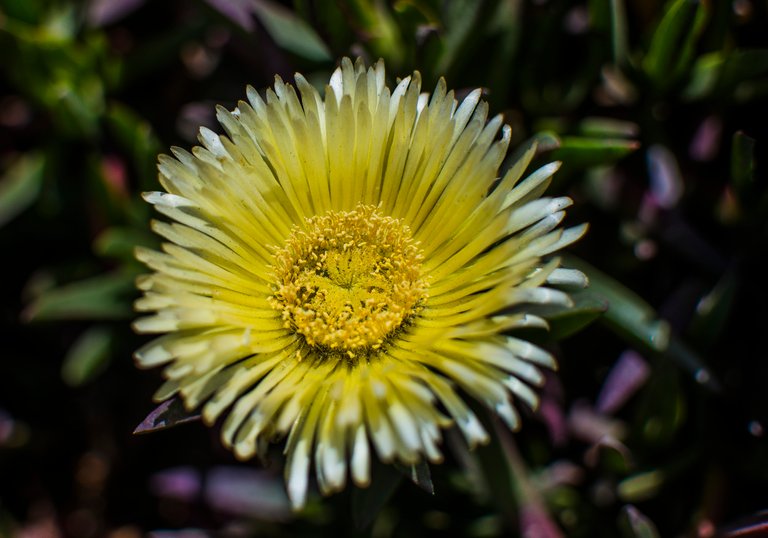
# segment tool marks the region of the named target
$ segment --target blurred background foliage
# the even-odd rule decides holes
[[[0,249],[5,284],[0,289],[0,536],[156,537],[370,535],[375,537],[440,535],[554,537],[761,536],[768,524],[767,356],[761,335],[765,329],[768,193],[764,176],[768,87],[768,2],[757,0],[309,0],[86,1],[0,0]],[[135,371],[130,355],[143,341],[131,333],[133,282],[142,269],[132,256],[134,246],[158,243],[149,232],[150,213],[138,193],[156,188],[155,157],[172,145],[191,146],[200,124],[215,128],[214,104],[234,107],[248,83],[263,91],[276,73],[288,81],[297,70],[321,88],[342,55],[386,61],[390,75],[421,71],[427,90],[443,75],[459,96],[482,86],[492,109],[512,125],[515,145],[538,141],[538,162],[565,161],[551,190],[575,198],[569,222],[591,222],[591,231],[566,260],[589,274],[593,286],[575,294],[576,310],[547,312],[553,332],[529,334],[557,352],[562,370],[546,382],[542,406],[514,436],[491,422],[498,435],[491,445],[469,453],[452,431],[446,437],[447,464],[431,468],[376,468],[373,487],[313,501],[303,513],[291,514],[281,485],[279,448],[270,465],[241,464],[219,446],[216,436],[170,402],[153,411],[150,402],[160,374]],[[133,436],[133,430],[156,430],[187,420],[193,423],[145,436]]]

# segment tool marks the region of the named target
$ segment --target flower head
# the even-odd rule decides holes
[[[278,78],[264,101],[252,87],[234,111],[217,108],[226,137],[201,128],[201,147],[160,157],[160,181],[165,190],[144,195],[170,222],[153,222],[154,230],[167,240],[160,252],[141,248],[136,256],[154,271],[138,280],[144,296],[135,303],[138,310],[153,313],[134,322],[138,332],[163,334],[135,353],[140,367],[165,366],[166,383],[155,396],[162,401],[178,392],[189,409],[200,407],[209,425],[225,414],[221,438],[241,459],[264,453],[269,442],[286,436],[286,479],[293,506],[304,505],[311,467],[323,494],[342,489],[349,475],[358,486],[369,483],[372,448],[383,462],[441,461],[441,430],[455,423],[470,445],[487,441],[488,434],[464,400],[467,395],[478,400],[516,429],[520,423],[514,400],[536,407],[535,387],[544,382],[540,367],[555,368],[555,359],[546,351],[513,335],[516,328],[547,325],[526,307],[532,304],[569,304],[569,297],[552,285],[585,283],[583,275],[545,257],[578,239],[586,227],[558,228],[570,199],[541,197],[558,165],[549,164],[520,180],[535,151],[532,147],[500,178],[497,174],[509,146],[510,131],[498,116],[489,120],[478,89],[458,104],[441,79],[431,97],[421,92],[418,72],[388,90],[382,61],[369,68],[344,58],[322,96],[300,75],[295,75],[296,89]]]

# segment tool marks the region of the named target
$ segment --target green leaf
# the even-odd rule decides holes
[[[3,2],[2,11],[5,15],[7,7],[17,13],[8,13],[9,17],[0,19],[0,29],[9,33],[22,42],[42,48],[66,47],[72,42],[77,30],[77,24],[76,9],[74,5],[63,5],[57,6],[48,4],[45,9],[28,10],[24,13],[13,6],[14,2],[9,2]],[[24,2],[31,5],[33,2]]]
[[[535,159],[539,154],[551,151],[559,146],[560,140],[554,132],[546,131],[538,133],[519,144],[514,150],[509,152],[500,168],[500,175],[503,176],[514,168],[524,166],[524,169],[518,172],[522,176],[525,170],[530,164],[531,159]],[[531,151],[533,151],[533,155],[525,156]]]
[[[661,89],[665,88],[679,76],[689,65],[692,59],[695,43],[703,27],[706,17],[706,8],[704,3],[699,0],[671,0],[662,19],[656,28],[647,53],[642,64],[644,70],[656,87]]]
[[[577,333],[596,320],[608,311],[609,305],[607,300],[602,296],[593,292],[589,288],[568,293],[575,304],[569,308],[564,308],[546,316],[550,326],[549,334],[552,339],[559,340]]]
[[[718,51],[702,55],[695,62],[692,68],[689,81],[682,93],[683,97],[690,100],[704,99],[715,96],[732,97],[740,85],[757,77],[768,73],[768,49],[745,49],[726,52]]]
[[[700,349],[705,349],[712,345],[723,331],[730,317],[738,286],[738,277],[734,271],[729,271],[724,274],[711,291],[699,300],[690,325],[690,333]]]
[[[164,429],[188,422],[199,420],[202,416],[198,413],[191,413],[185,409],[184,405],[179,398],[174,397],[163,402],[144,419],[136,428],[133,433],[136,434],[142,434]]]
[[[668,322],[658,317],[654,309],[635,293],[614,279],[583,261],[571,256],[565,256],[564,265],[578,269],[585,273],[589,279],[589,292],[607,301],[610,306],[600,319],[611,329],[642,351],[648,351],[670,359],[692,374],[697,382],[714,391],[719,391],[720,385],[698,355],[677,337],[671,334],[671,330]]]
[[[328,61],[333,58],[327,46],[309,24],[291,11],[280,5],[267,0],[254,0],[252,6],[255,14],[277,44],[283,48],[301,57],[315,61]]]
[[[639,127],[636,123],[628,121],[620,120],[614,118],[591,116],[583,119],[578,125],[578,129],[581,134],[587,137],[594,138],[618,137],[629,138],[637,137],[639,133]]]
[[[74,138],[93,138],[98,132],[99,123],[104,107],[104,82],[109,78],[108,71],[120,62],[108,56],[107,39],[94,34],[82,36],[77,8],[69,3],[61,7],[50,6],[41,22],[32,25],[11,19],[0,18],[0,39],[4,38],[0,46],[4,51],[8,61],[0,65],[17,88],[24,96],[46,109],[56,128],[57,134]]]
[[[69,386],[80,386],[94,378],[106,367],[110,358],[110,350],[113,338],[113,330],[103,326],[97,326],[88,329],[80,336],[70,348],[63,361],[61,373],[63,379]]]
[[[601,297],[609,302],[609,307],[603,318],[607,323],[644,348],[649,348],[657,352],[665,351],[669,344],[669,327],[666,322],[657,318],[654,309],[636,294],[615,280],[581,260],[568,257],[566,262],[567,266],[579,269],[588,276],[590,283],[589,291],[596,297]]]
[[[444,20],[443,47],[435,69],[435,73],[449,73],[465,48],[466,43],[474,33],[478,33],[476,26],[483,5],[483,1],[471,0],[458,0],[447,4],[443,12]]]
[[[154,247],[158,245],[156,237],[144,231],[125,227],[112,227],[106,229],[95,238],[93,245],[93,249],[99,256],[119,259],[127,262],[131,262],[135,261],[134,251],[136,246]]]
[[[43,154],[31,152],[18,157],[11,165],[0,180],[0,228],[34,203],[40,193],[43,182],[46,158]]]
[[[621,66],[627,61],[629,36],[625,6],[626,0],[588,0],[590,23],[590,28],[601,35],[610,34],[612,58],[615,65]],[[600,46],[605,47],[604,43]]]
[[[493,418],[494,434],[492,444],[498,444],[502,455],[503,461],[491,467],[482,463],[489,485],[493,480],[490,475],[499,475],[495,478],[505,477],[508,485],[502,485],[501,490],[506,497],[494,497],[502,512],[511,516],[513,522],[516,518],[521,536],[539,536],[543,538],[562,538],[562,533],[550,515],[537,485],[533,482],[529,468],[522,456],[509,429],[497,418]],[[505,492],[506,488],[511,488],[511,495]],[[516,504],[517,510],[513,509]]]
[[[684,99],[693,100],[706,98],[715,92],[721,78],[721,73],[725,59],[725,53],[722,51],[717,51],[712,53],[701,55],[694,63],[687,86],[682,90],[681,95]]]
[[[395,467],[415,484],[428,493],[434,496],[434,485],[431,478],[431,472],[428,463],[422,460],[419,463],[408,466],[396,463]]]
[[[46,291],[24,310],[23,318],[28,321],[42,321],[72,319],[125,319],[131,317],[132,313],[130,298],[134,291],[135,273],[119,272],[93,277]]]
[[[629,39],[626,12],[624,5],[624,0],[610,0],[611,26],[611,39],[613,58],[614,63],[618,65],[624,64],[627,59],[629,47],[628,43]]]
[[[642,391],[638,393],[634,406],[633,427],[633,433],[644,442],[645,446],[661,449],[671,447],[679,435],[681,428],[685,425],[688,414],[687,402],[689,398],[684,392],[680,372],[671,361],[657,361],[653,366],[653,373],[648,379]]]
[[[481,481],[480,483],[488,495],[488,499],[496,506],[497,512],[505,516],[508,521],[512,521],[516,519],[520,500],[517,496],[521,488],[519,482],[523,479],[510,468],[510,462],[501,438],[493,428],[493,424],[486,420],[487,412],[479,415],[485,427],[491,431],[491,438],[489,443],[478,446],[471,450],[467,451],[465,457],[472,460],[472,470],[476,469]]]
[[[370,526],[387,503],[403,480],[404,475],[393,467],[382,463],[375,459],[372,463],[371,476],[371,484],[366,488],[353,488],[351,496],[352,516],[353,524],[358,531],[362,531]]]
[[[337,50],[346,50],[356,38],[356,34],[349,20],[347,7],[349,3],[331,2],[318,3],[314,0],[294,0],[293,5],[296,12],[303,20],[312,21],[313,28],[322,29],[324,41],[332,51]],[[323,82],[322,89],[330,76],[328,74]],[[304,73],[306,77],[310,73]]]
[[[354,0],[347,3],[347,11],[352,14],[357,31],[366,36],[366,44],[370,49],[373,57],[378,56],[386,59],[388,69],[400,69],[403,65],[405,57],[405,45],[398,26],[387,3],[374,0]]]
[[[55,42],[67,42],[73,40],[78,30],[78,19],[75,5],[69,5],[65,4],[60,6],[55,6],[46,12],[46,18],[39,29],[41,34],[47,36]]]
[[[585,168],[612,163],[628,155],[640,147],[639,142],[632,140],[568,136],[560,138],[561,146],[552,152],[551,158],[562,161],[570,168]]]
[[[665,480],[665,474],[660,470],[653,470],[633,475],[623,480],[618,484],[617,491],[619,498],[626,502],[637,502],[650,499],[656,496],[661,488]]]
[[[621,509],[620,519],[620,523],[623,536],[627,538],[659,538],[659,534],[655,526],[651,520],[632,505],[626,505]]]
[[[98,123],[104,111],[104,88],[100,78],[89,72],[76,78],[63,78],[51,85],[48,97],[48,105],[56,120],[59,128],[69,136],[91,138],[97,135],[99,128]]]
[[[518,53],[524,29],[523,6],[523,0],[511,0],[498,3],[488,22],[487,34],[489,38],[493,39],[493,57],[489,64],[496,65],[513,66]],[[487,97],[493,108],[506,106],[505,100],[509,94],[509,89],[515,79],[515,69],[510,67],[505,69],[492,69],[487,87],[495,89]]]
[[[546,131],[537,132],[529,141],[536,144],[537,154],[544,152],[553,151],[561,146],[562,142],[559,136],[554,131]]]

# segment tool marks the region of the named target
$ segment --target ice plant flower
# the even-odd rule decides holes
[[[584,274],[563,268],[548,256],[579,238],[586,227],[559,228],[570,199],[541,197],[559,164],[548,164],[521,180],[534,152],[533,146],[499,178],[499,170],[510,143],[510,130],[498,116],[487,120],[488,107],[476,89],[459,104],[441,79],[431,97],[421,91],[418,72],[388,89],[382,61],[369,68],[344,58],[321,95],[298,73],[294,87],[278,79],[263,99],[252,87],[233,111],[218,107],[218,118],[227,136],[200,129],[201,146],[159,157],[160,181],[166,192],[147,193],[144,198],[171,222],[153,222],[154,230],[166,240],[161,252],[140,248],[136,256],[153,271],[137,281],[144,294],[135,307],[150,314],[134,322],[137,332],[162,334],[135,353],[139,367],[163,366],[167,381],[155,396],[161,401],[179,393],[188,409],[200,408],[208,425],[225,416],[221,429],[222,441],[243,460],[265,452],[269,442],[285,437],[287,491],[295,508],[304,505],[312,468],[322,494],[341,490],[349,477],[360,487],[369,484],[372,451],[384,462],[440,462],[442,429],[456,424],[470,446],[487,441],[489,435],[464,400],[470,396],[488,407],[514,429],[520,426],[516,400],[535,408],[542,367],[556,368],[552,354],[513,335],[516,328],[547,325],[534,311],[538,305],[570,305],[570,300],[558,285],[585,285]]]

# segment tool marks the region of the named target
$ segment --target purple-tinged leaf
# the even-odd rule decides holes
[[[138,434],[147,433],[167,428],[184,423],[199,420],[202,416],[198,413],[191,413],[185,409],[183,404],[180,399],[174,397],[163,402],[144,419],[136,428],[133,433]]]
[[[30,430],[28,425],[15,419],[8,413],[0,408],[0,448],[10,449],[23,447],[30,441]]]
[[[236,24],[245,30],[251,32],[255,27],[255,23],[253,17],[254,2],[251,0],[206,0],[209,5]]]
[[[540,491],[536,485],[531,481],[528,468],[521,456],[513,438],[509,431],[501,425],[500,420],[494,420],[494,428],[507,465],[507,471],[513,483],[514,494],[519,504],[519,525],[520,533],[523,538],[564,538],[563,534],[548,512]]]
[[[611,415],[621,408],[647,380],[650,374],[650,367],[643,357],[635,351],[628,350],[622,353],[609,373],[602,387],[595,406],[596,411],[602,414]]]
[[[615,167],[598,167],[587,171],[586,194],[592,203],[604,210],[614,210],[619,207],[623,200],[624,194],[623,185],[627,182],[623,172]]]
[[[549,373],[545,373],[545,383],[542,391],[540,404],[536,412],[536,417],[546,425],[552,444],[556,446],[562,446],[568,441],[568,429],[562,404],[563,396],[563,390],[562,385],[559,379],[556,375]]]
[[[552,520],[548,513],[536,505],[525,503],[521,509],[520,514],[520,524],[521,536],[524,538],[564,538],[564,535],[556,524]]]
[[[655,197],[650,191],[646,191],[642,197],[640,206],[637,215],[637,220],[640,224],[650,228],[651,227],[656,226],[660,218],[660,214],[662,210]]]
[[[577,401],[571,408],[567,418],[569,430],[574,437],[591,444],[599,442],[602,438],[609,437],[620,439],[624,437],[626,428],[624,423],[620,421],[612,419],[604,415],[598,414],[590,405],[583,401]]]
[[[730,525],[718,530],[715,538],[755,538],[768,536],[768,511],[761,511]]]
[[[547,466],[537,477],[543,491],[547,491],[564,485],[577,486],[583,483],[585,476],[584,468],[568,460],[558,460]]]
[[[215,129],[217,122],[215,114],[215,108],[211,103],[199,101],[190,103],[183,105],[176,120],[176,129],[178,134],[184,139],[190,142],[196,142],[201,127],[206,127],[211,129]]]
[[[213,468],[206,476],[205,497],[210,507],[221,512],[263,520],[280,522],[289,520],[292,516],[289,500],[280,477],[265,470],[253,469],[242,467],[222,467]]]
[[[586,6],[575,6],[568,11],[563,22],[564,27],[567,32],[574,35],[581,35],[586,33],[590,28],[590,15]]]
[[[653,145],[647,151],[647,163],[650,180],[650,190],[655,202],[662,208],[669,209],[676,206],[683,194],[683,183],[681,173],[676,159],[673,153],[665,147],[660,145]]]
[[[88,7],[87,16],[89,24],[94,27],[100,27],[108,25],[123,18],[140,7],[146,0],[90,0]]]
[[[692,159],[701,162],[707,162],[713,160],[717,155],[720,150],[723,126],[722,121],[717,115],[710,115],[703,120],[694,134],[689,146],[689,153]]]
[[[162,470],[154,474],[150,478],[150,489],[156,496],[180,501],[189,503],[199,498],[202,486],[200,473],[192,467],[186,466]]]
[[[596,294],[604,296],[610,304],[608,311],[600,318],[607,326],[630,344],[645,352],[673,360],[681,367],[693,374],[696,381],[710,390],[716,392],[720,390],[720,383],[704,364],[702,358],[671,331],[670,325],[666,320],[660,319],[655,311],[645,300],[616,280],[581,260],[571,256],[565,256],[564,264],[569,267],[579,269],[588,276],[591,290]],[[681,221],[673,221],[668,219],[667,223],[674,222],[663,229],[664,239],[669,241],[682,253],[693,245],[693,250],[702,255],[692,259],[702,266],[721,272],[723,264],[719,254],[706,244],[702,244],[700,238]],[[674,217],[674,212],[667,212],[667,217]],[[708,251],[702,254],[702,248]],[[678,228],[674,232],[671,228]]]
[[[564,414],[560,404],[553,399],[545,395],[542,399],[541,403],[537,412],[537,416],[543,421],[547,428],[552,444],[556,446],[562,446],[567,442],[568,436],[568,429]]]
[[[638,90],[624,74],[620,68],[614,65],[606,64],[601,71],[602,84],[597,88],[596,95],[596,99],[598,103],[604,106],[629,105],[635,103],[638,99]]]
[[[276,2],[265,0],[206,0],[208,4],[248,32],[254,31],[256,27],[254,17],[258,19],[272,39],[282,48],[304,58],[315,61],[327,61],[332,58],[330,50],[313,28],[309,24],[293,11]]]
[[[252,0],[251,3],[254,14],[259,20],[276,44],[282,48],[301,57],[314,61],[327,61],[332,59],[331,51],[317,33],[314,28],[293,11],[276,2],[268,0]]]

